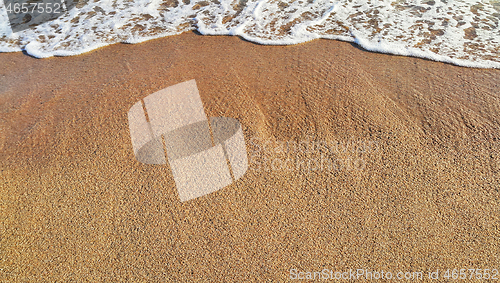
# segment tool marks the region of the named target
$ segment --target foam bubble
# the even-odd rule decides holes
[[[258,44],[285,45],[296,44],[320,38],[341,40],[355,42],[367,50],[398,55],[420,57],[467,67],[500,68],[500,27],[500,2],[496,0],[346,0],[339,1],[323,0],[308,1],[304,0],[281,1],[277,0],[221,0],[217,3],[201,0],[182,1],[160,0],[102,0],[82,3],[68,13],[55,20],[14,34],[8,26],[8,20],[5,8],[0,0],[0,53],[24,50],[30,55],[40,58],[77,55],[104,46],[120,42],[137,43],[156,38],[174,35],[194,29],[205,35],[236,35]]]

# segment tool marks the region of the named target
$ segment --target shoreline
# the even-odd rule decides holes
[[[217,34],[201,34],[198,30],[193,29],[174,35],[161,35],[145,38],[138,41],[126,42],[118,42],[110,44],[105,44],[98,47],[85,49],[79,53],[71,54],[71,51],[59,50],[61,51],[54,51],[58,54],[48,56],[44,53],[29,47],[31,51],[23,50],[14,52],[21,52],[28,56],[39,59],[44,59],[56,57],[65,57],[80,56],[99,49],[119,44],[142,44],[154,40],[186,34],[193,34],[207,36],[212,36],[235,37],[250,43],[263,46],[291,46],[309,43],[318,40],[330,40],[343,42],[352,44],[364,51],[396,56],[401,56],[410,57],[448,64],[461,67],[481,69],[500,69],[500,62],[486,60],[479,62],[472,60],[467,60],[449,57],[434,52],[421,50],[417,48],[399,48],[386,44],[375,44],[363,38],[343,36],[321,37],[305,41],[292,43],[288,42],[263,42],[258,39],[253,40],[243,35]],[[10,51],[6,51],[2,53],[10,53]]]
[[[434,271],[469,266],[485,269],[499,266],[500,148],[500,70],[467,68],[416,58],[361,51],[349,43],[330,40],[318,40],[293,46],[269,46],[250,43],[233,36],[206,36],[187,33],[136,44],[117,44],[76,56],[35,59],[20,53],[0,54],[0,65],[5,67],[0,74],[0,211],[1,279],[9,281],[38,280],[149,281],[287,281],[293,268],[301,271],[365,269],[400,271]],[[327,144],[377,144],[377,150],[361,152],[341,151],[332,154],[337,160],[360,159],[366,163],[362,170],[311,171],[307,174],[299,170],[260,170],[253,163],[246,174],[235,183],[207,196],[181,203],[168,165],[156,166],[137,163],[133,154],[126,113],[135,102],[161,89],[190,79],[196,79],[207,117],[235,117],[242,125],[248,152],[253,154],[251,140],[261,148],[258,158],[272,160],[286,158],[274,146],[280,141],[323,141]],[[323,152],[319,149],[312,153],[300,152],[299,161],[305,163]]]

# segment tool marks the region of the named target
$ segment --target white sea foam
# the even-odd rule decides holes
[[[25,51],[34,57],[67,56],[79,54],[107,45],[119,42],[134,43],[194,30],[206,35],[238,35],[250,41],[262,44],[281,45],[296,44],[320,38],[335,39],[354,42],[368,50],[385,53],[426,58],[468,67],[500,68],[500,0],[292,0],[288,1],[272,0],[222,0],[214,1],[192,0],[88,0],[82,1],[73,10],[57,19],[17,33],[12,33],[9,27],[7,14],[4,5],[0,0],[0,52]]]

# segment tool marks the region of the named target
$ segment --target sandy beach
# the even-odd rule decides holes
[[[191,32],[134,45],[117,44],[77,56],[36,59],[21,53],[0,53],[0,262],[0,282],[289,282],[292,268],[300,272],[365,270],[391,272],[423,272],[424,279],[439,268],[440,278],[447,269],[500,269],[500,70],[466,68],[422,59],[367,52],[349,43],[323,39],[292,46],[265,46],[226,36],[202,36]],[[135,102],[163,88],[195,78],[207,116],[236,118],[241,122],[251,163],[246,175],[231,185],[210,195],[180,203],[169,165],[146,165],[135,161],[126,114]],[[279,145],[287,142],[304,146],[294,153],[283,152]],[[328,155],[334,166],[321,167],[317,161]],[[282,165],[292,159],[289,168]]]

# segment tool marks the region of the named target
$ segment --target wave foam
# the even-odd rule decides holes
[[[221,0],[212,2],[201,0],[110,0],[90,1],[80,3],[68,13],[55,20],[15,34],[11,32],[5,8],[0,0],[0,52],[11,52],[25,50],[28,54],[40,58],[77,55],[104,46],[120,42],[137,43],[156,38],[179,34],[192,29],[206,35],[236,35],[258,44],[287,45],[301,43],[320,38],[341,40],[355,42],[367,50],[398,55],[420,57],[467,67],[500,68],[500,4],[499,0],[348,0],[339,1],[319,0],[292,0],[287,2],[278,0]]]

